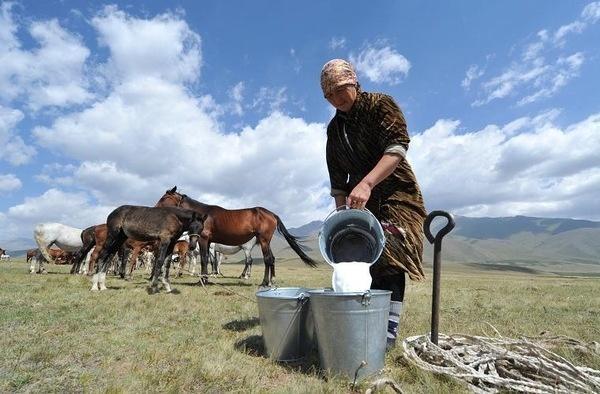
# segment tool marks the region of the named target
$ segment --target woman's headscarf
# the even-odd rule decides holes
[[[343,85],[351,84],[356,85],[357,83],[357,76],[352,66],[348,61],[341,59],[334,59],[327,62],[322,68],[320,81],[323,92],[326,97],[336,88]]]

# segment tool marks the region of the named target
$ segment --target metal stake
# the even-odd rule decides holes
[[[438,345],[439,314],[440,294],[441,262],[441,254],[442,238],[452,230],[455,226],[454,217],[449,213],[441,210],[437,210],[430,213],[426,218],[423,226],[425,235],[430,243],[434,244],[433,263],[433,289],[432,306],[431,329],[431,340],[434,344]],[[434,217],[443,216],[448,220],[447,224],[434,236],[431,234],[430,227]]]

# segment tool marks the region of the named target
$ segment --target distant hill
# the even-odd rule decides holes
[[[479,218],[455,216],[456,227],[443,241],[442,257],[444,264],[462,264],[487,269],[527,272],[564,273],[588,273],[600,276],[600,222],[581,220],[553,218],[541,218],[521,216],[494,218]],[[313,221],[302,226],[288,229],[292,235],[301,237],[309,255],[317,260],[322,261],[318,246],[318,234],[324,222]],[[278,260],[298,259],[284,239],[277,232],[270,246]],[[430,265],[432,260],[432,246],[425,240],[424,260],[426,265]],[[447,222],[441,218],[435,220],[432,230],[434,234]],[[19,249],[7,251],[14,257],[22,256],[27,251]],[[253,249],[253,256],[258,258],[262,257],[259,247]],[[242,260],[244,255],[240,254],[230,257],[233,261]]]
[[[296,228],[290,228],[289,230],[292,235],[301,237],[305,237],[310,235],[317,234],[320,230],[324,222],[317,220]]]
[[[486,268],[527,272],[586,273],[600,273],[600,222],[581,220],[553,218],[541,218],[521,216],[494,218],[479,218],[455,216],[456,228],[444,239],[442,255],[444,263],[458,263]],[[311,250],[310,255],[321,260],[318,250],[317,238],[322,222],[314,221],[303,226],[290,230],[293,234],[308,237],[306,244]],[[293,252],[282,239],[276,239],[273,245],[275,255],[282,258],[293,258]],[[432,248],[426,240],[424,261],[429,265],[432,260]],[[435,221],[432,230],[434,234],[447,222],[441,217]]]

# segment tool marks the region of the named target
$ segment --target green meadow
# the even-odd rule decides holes
[[[344,379],[323,377],[315,357],[298,366],[274,363],[264,353],[255,294],[263,272],[262,260],[256,259],[252,277],[248,282],[237,278],[243,267],[239,262],[223,265],[224,278],[214,279],[215,283],[204,288],[195,284],[198,279],[187,276],[172,281],[175,292],[147,295],[147,273],[136,270],[134,280],[127,281],[108,275],[107,282],[109,289],[103,292],[90,292],[90,277],[68,275],[69,267],[49,265],[47,275],[30,275],[23,259],[0,264],[0,392],[239,392],[326,393],[363,392],[369,387],[369,379],[354,387]],[[494,336],[493,325],[504,337],[537,336],[542,332],[568,336],[587,343],[600,340],[600,279],[591,277],[544,276],[518,272],[492,271],[453,264],[443,267],[441,301],[440,332]],[[465,386],[456,381],[419,370],[403,361],[401,345],[387,353],[383,375],[396,381],[406,393],[465,392]],[[429,333],[431,302],[431,271],[423,283],[409,283],[401,323],[400,338]],[[296,259],[277,260],[277,285],[282,286],[326,287],[330,285],[331,269],[323,264],[313,270]],[[564,348],[556,348],[557,352],[577,364],[600,369],[600,356],[577,352]]]

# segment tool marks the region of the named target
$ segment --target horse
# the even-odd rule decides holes
[[[96,244],[96,238],[95,233],[97,227],[102,225],[94,225],[87,228],[82,231],[80,237],[82,242],[82,246],[78,252],[75,255],[73,259],[74,260],[72,268],[70,273],[73,274],[80,273],[84,259],[89,263],[90,253],[92,249]],[[83,270],[85,273],[85,268]]]
[[[63,265],[70,264],[74,263],[76,253],[65,251],[61,249],[53,248],[48,248],[47,252],[51,257],[54,264],[59,265]],[[39,263],[40,267],[42,266],[42,262],[47,261],[39,249],[28,249],[26,256],[26,262],[30,263],[30,272],[33,272],[35,269],[35,264]]]
[[[119,271],[119,275],[123,278],[125,277],[126,264],[130,259],[131,263],[129,273],[129,278],[133,278],[133,272],[137,265],[138,258],[143,250],[147,250],[155,254],[158,250],[159,243],[155,241],[147,242],[134,240],[132,239],[127,239],[123,246],[124,246],[121,251],[122,255],[121,264]]]
[[[181,238],[175,243],[171,257],[172,261],[178,264],[177,268],[176,277],[180,277],[182,274],[181,272],[184,268],[187,262],[188,253],[190,252],[189,247],[189,236],[186,236],[188,240]]]
[[[190,247],[195,248],[201,233],[206,216],[186,209],[171,207],[149,207],[124,205],[115,209],[108,215],[106,223],[107,229],[107,238],[103,245],[96,245],[100,250],[95,272],[93,277],[91,290],[106,290],[106,273],[110,257],[115,253],[128,238],[139,241],[159,241],[159,251],[158,256],[153,266],[151,277],[152,282],[148,290],[150,294],[159,291],[157,286],[162,267],[166,260],[165,272],[161,280],[167,292],[171,292],[169,277],[170,260],[165,258],[171,255],[175,244],[184,231],[188,230],[190,237]]]
[[[8,260],[9,263],[10,261],[10,255],[5,252],[7,251],[1,248],[0,249],[0,260]]]
[[[43,266],[44,260],[48,261],[50,264],[54,262],[48,251],[49,246],[55,245],[64,251],[75,252],[83,246],[81,235],[82,230],[59,223],[42,223],[35,226],[33,234],[35,242],[36,242],[40,251],[44,258],[39,260],[39,267],[38,272],[45,272],[45,268]],[[32,267],[29,272],[34,273],[34,267]]]
[[[243,249],[245,256],[245,266],[242,273],[239,277],[245,279],[249,279],[251,275],[251,271],[253,260],[251,254],[252,250],[258,242],[256,237],[254,237],[247,242],[241,245],[236,246],[232,246],[216,243],[211,243],[210,248],[216,262],[215,267],[213,267],[213,273],[220,274],[220,264],[222,255],[220,259],[215,253],[220,253],[223,255],[233,255]]]
[[[229,210],[215,205],[207,205],[177,192],[176,186],[164,193],[155,206],[159,207],[179,207],[189,209],[207,216],[200,239],[201,260],[202,264],[201,271],[201,283],[206,283],[208,275],[207,265],[209,260],[209,244],[213,242],[228,245],[239,245],[244,244],[255,237],[260,245],[265,266],[265,271],[261,287],[271,287],[275,276],[275,260],[270,245],[275,230],[279,231],[293,250],[305,264],[314,267],[318,264],[304,252],[296,237],[290,234],[278,216],[272,212],[262,207]]]
[[[5,260],[5,259],[9,261],[10,263],[10,255],[8,255],[4,249],[0,248],[0,260]]]

